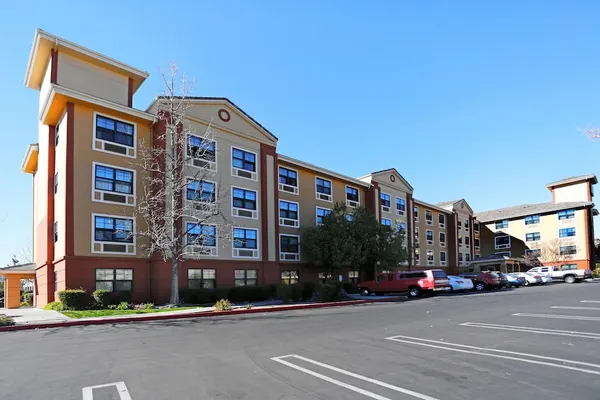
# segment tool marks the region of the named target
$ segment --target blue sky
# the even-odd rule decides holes
[[[163,2],[143,1],[65,2],[12,2],[4,7],[0,34],[4,38],[0,71],[4,93],[0,100],[4,123],[0,183],[4,195],[0,197],[0,266],[31,242],[31,177],[19,171],[27,144],[37,141],[37,113],[38,92],[24,87],[23,79],[34,31],[38,27],[145,70],[152,74],[136,95],[133,106],[144,109],[161,89],[157,71],[173,61],[196,80],[195,95],[228,97],[280,138],[278,152],[353,176],[395,166],[415,188],[415,197],[430,202],[465,197],[476,211],[552,199],[544,184],[567,176],[600,172],[597,162],[600,142],[590,142],[577,129],[600,124],[598,109],[600,50],[597,30],[600,2],[589,1],[508,1],[490,5],[480,1],[376,1],[361,3],[330,1],[215,1]]]

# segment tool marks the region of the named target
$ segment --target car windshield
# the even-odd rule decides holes
[[[435,278],[447,278],[447,276],[445,272],[443,271],[432,271],[434,279]]]

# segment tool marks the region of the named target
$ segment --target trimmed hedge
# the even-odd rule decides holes
[[[89,303],[89,299],[87,293],[84,289],[69,289],[62,291],[58,292],[59,299],[64,305],[65,309],[74,310],[82,310],[86,308]]]
[[[47,304],[46,305],[44,308],[44,310],[62,311],[65,309],[63,303],[59,301],[55,301]]]
[[[254,302],[266,301],[275,299],[287,302],[295,302],[303,300],[307,301],[312,299],[315,292],[319,292],[320,288],[319,285],[311,282],[288,285],[278,285],[244,286],[228,288],[208,289],[197,289],[181,288],[179,292],[181,301],[188,304],[208,304],[212,305],[219,300],[226,299],[233,303]]]
[[[106,308],[110,305],[118,305],[123,302],[130,303],[131,301],[132,293],[129,291],[119,291],[113,292],[105,290],[97,290],[93,292],[93,297],[95,302],[98,307]]]

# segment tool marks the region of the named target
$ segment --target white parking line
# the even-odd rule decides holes
[[[581,310],[600,311],[600,307],[591,307],[573,306],[553,306],[549,308],[556,309],[562,309]]]
[[[579,302],[583,303],[600,303],[600,301],[594,300],[583,300]]]
[[[115,386],[118,392],[119,396],[121,400],[132,400],[132,399],[124,382],[120,381],[122,382],[117,382],[99,385],[87,387],[82,388],[83,396],[83,400],[93,400],[93,389],[103,388],[106,387]]]
[[[600,321],[600,317],[580,316],[570,315],[548,314],[523,313],[522,313],[514,313],[513,316],[531,317],[536,318],[562,319],[572,320],[593,321]]]
[[[295,358],[341,374],[345,375],[383,387],[395,391],[415,397],[422,400],[438,400],[438,399],[416,392],[396,386],[380,381],[348,371],[323,363],[304,357],[294,354],[270,358],[272,360],[318,378],[353,391],[375,399],[384,400],[391,400],[387,398],[366,390],[357,387],[329,377],[286,361],[284,358]]]
[[[470,322],[466,322],[458,325],[469,327],[491,329],[512,331],[532,333],[540,334],[564,336],[585,338],[590,339],[596,339],[600,340],[600,334],[595,333],[571,331],[536,328],[520,326],[515,326]]]
[[[600,365],[558,358],[542,356],[533,354],[486,348],[439,341],[398,335],[386,338],[388,340],[421,346],[457,352],[518,361],[528,363],[542,365],[571,370],[596,375],[600,375]],[[511,355],[516,355],[576,365],[587,366],[598,370],[593,370],[561,364],[558,364],[545,361],[540,361],[517,357]],[[501,354],[492,354],[484,352],[501,353]],[[512,356],[501,355],[506,353]],[[474,349],[475,351],[464,349]]]

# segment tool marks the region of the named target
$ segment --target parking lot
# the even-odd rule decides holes
[[[88,327],[0,334],[0,346],[5,356],[0,367],[0,385],[6,398],[51,399],[259,399],[536,399],[600,399],[600,281],[571,285],[565,284],[427,298],[402,303],[366,305],[339,309],[327,309],[161,323]],[[44,371],[32,379],[27,371]]]

